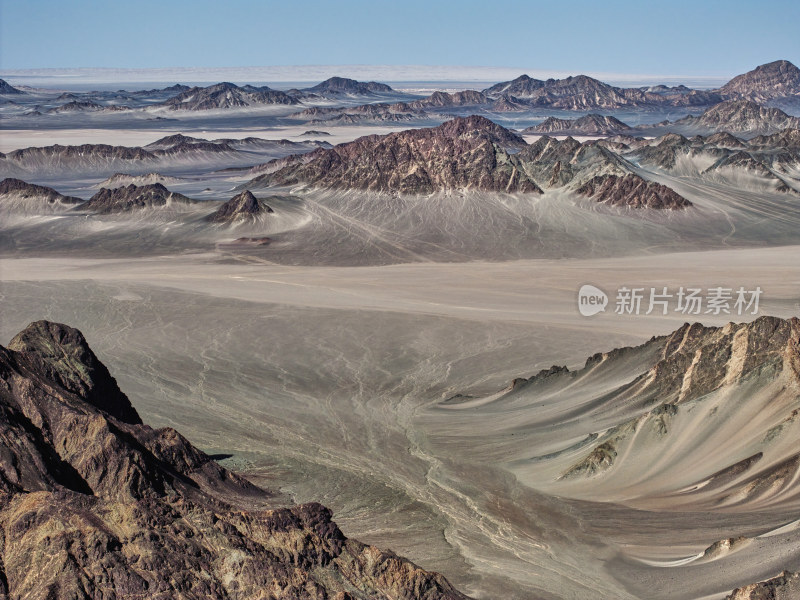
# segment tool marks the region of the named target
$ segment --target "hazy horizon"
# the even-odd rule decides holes
[[[76,0],[67,4],[43,0],[1,0],[0,7],[0,72],[54,68],[240,68],[244,65],[424,65],[433,70],[438,65],[482,65],[482,69],[511,69],[517,72],[567,74],[615,74],[619,77],[688,78],[728,78],[775,59],[800,60],[800,48],[792,23],[800,22],[800,4],[783,0],[757,4],[743,0],[701,3],[679,0],[663,5],[642,6],[629,0],[616,0],[600,4],[581,0],[559,3],[511,1],[498,10],[475,1],[429,3],[412,0],[401,6],[355,0],[305,0],[297,3],[232,1],[223,7],[209,0],[161,2],[144,0],[133,5]]]

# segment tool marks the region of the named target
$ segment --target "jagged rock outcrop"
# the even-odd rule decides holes
[[[268,508],[269,494],[221,467],[172,428],[152,429],[146,425],[77,329],[41,320],[30,325],[5,348],[0,345],[0,595],[11,600],[65,600],[75,598],[182,600],[209,598],[224,600],[289,599],[329,599],[464,600],[440,574],[427,572],[397,556],[346,538],[335,524],[328,509],[315,503],[285,508]]]
[[[265,86],[256,88],[251,86],[240,87],[228,82],[225,82],[206,87],[194,87],[184,91],[156,106],[164,106],[172,110],[182,110],[197,111],[215,109],[243,108],[251,106],[280,104],[287,105],[297,104],[300,100],[284,92],[271,89]]]
[[[800,573],[785,571],[780,575],[765,581],[745,586],[734,590],[731,594],[726,597],[726,600],[793,600],[800,597]]]
[[[250,182],[249,186],[310,184],[318,187],[343,188],[406,193],[428,193],[449,189],[472,189],[517,192],[539,192],[539,186],[519,168],[519,161],[504,148],[524,148],[525,142],[518,135],[482,117],[472,116],[452,120],[434,128],[415,129],[381,136],[375,135],[363,137],[349,143],[339,145],[329,150],[318,150],[276,171],[259,176]]]
[[[669,134],[622,152],[626,156],[631,156],[644,165],[681,172],[688,172],[696,176],[709,176],[713,178],[737,178],[743,175],[754,176],[763,180],[762,184],[782,193],[796,193],[793,174],[800,163],[800,131],[793,129],[787,129],[768,136],[764,135],[745,141],[723,132],[706,137],[696,136],[690,139],[678,134]]]
[[[132,184],[111,189],[107,188],[102,188],[87,201],[75,208],[76,210],[91,211],[100,214],[107,214],[127,212],[148,208],[157,208],[169,205],[187,205],[197,202],[179,193],[172,192],[159,183],[139,186]]]
[[[226,202],[216,211],[206,218],[207,221],[215,223],[229,223],[238,221],[253,220],[258,216],[275,212],[270,206],[259,200],[248,190],[244,190]]]
[[[62,195],[54,189],[49,187],[31,184],[21,180],[13,178],[6,178],[0,184],[0,206],[11,202],[21,202],[51,205],[74,205],[84,202],[80,198]]]
[[[800,149],[800,129],[788,128],[774,134],[767,136],[758,136],[749,140],[748,145],[751,148],[757,150],[776,150],[783,149],[796,151]]]
[[[653,182],[647,181],[635,174],[629,174],[622,177],[615,175],[596,176],[577,189],[577,193],[591,198],[596,201],[615,206],[622,206],[634,208],[649,208],[661,210],[679,210],[693,205],[689,201],[667,186]]]
[[[372,81],[368,82],[361,82],[352,79],[334,76],[312,87],[302,90],[305,92],[322,95],[339,95],[343,94],[356,95],[370,95],[393,92],[394,90],[388,85]]]
[[[543,187],[558,188],[565,186],[575,189],[594,177],[610,174],[624,176],[633,172],[632,167],[627,161],[597,142],[589,142],[581,143],[571,137],[561,140],[547,136],[543,136],[514,156],[520,161],[524,170]]]
[[[589,114],[576,119],[562,119],[554,117],[550,117],[538,125],[526,128],[522,133],[537,134],[555,133],[567,135],[615,135],[631,131],[631,127],[612,116],[607,116],[596,114]]]
[[[736,76],[717,91],[725,98],[744,99],[763,104],[778,99],[792,98],[800,100],[800,69],[787,60],[777,60],[757,67],[749,72]]]

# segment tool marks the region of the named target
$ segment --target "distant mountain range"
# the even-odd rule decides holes
[[[375,94],[388,93],[395,91],[388,85],[372,81],[368,82],[360,82],[352,79],[335,76],[328,79],[312,87],[302,90],[307,93],[324,95],[333,94],[341,94],[362,95],[367,96]]]
[[[584,75],[558,79],[539,80],[523,75],[513,80],[499,83],[482,91],[487,97],[496,99],[503,96],[532,107],[545,107],[575,110],[663,107],[667,106],[678,107],[706,106],[730,99],[747,99],[765,103],[800,103],[800,70],[789,61],[781,60],[760,66],[749,72],[738,76],[717,90],[693,90],[684,86],[671,87],[657,86],[642,88],[623,88],[610,85]]]
[[[174,110],[189,110],[194,111],[214,109],[225,109],[277,104],[299,104],[298,99],[284,92],[273,90],[265,86],[261,87],[246,86],[240,87],[228,82],[225,82],[203,88],[194,87],[184,91],[160,104]]]
[[[246,85],[241,87],[231,83],[225,82],[206,87],[195,87],[184,90],[160,104],[174,110],[186,110],[197,111],[201,110],[239,108],[263,105],[289,105],[298,104],[304,99],[322,96],[327,97],[354,96],[371,97],[380,94],[389,94],[394,92],[390,86],[376,82],[361,82],[351,79],[339,77],[333,77],[312,87],[299,90],[278,91],[265,86],[257,87]]]
[[[538,125],[526,128],[521,133],[528,134],[542,134],[604,136],[625,134],[634,135],[650,135],[668,130],[690,135],[724,132],[752,137],[764,134],[768,135],[786,129],[800,129],[800,118],[789,115],[777,108],[762,106],[752,101],[739,99],[721,102],[710,107],[698,116],[689,115],[675,121],[665,121],[656,125],[632,127],[614,117],[592,113],[576,119],[565,119],[550,117]]]

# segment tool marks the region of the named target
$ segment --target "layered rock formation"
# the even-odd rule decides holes
[[[32,324],[0,350],[0,596],[12,600],[58,600],[71,598],[152,599],[347,599],[465,600],[441,575],[424,571],[396,555],[347,539],[333,522],[329,509],[315,503],[285,508],[266,508],[269,494],[223,468],[172,429],[152,429],[146,425],[77,329],[41,320]]]

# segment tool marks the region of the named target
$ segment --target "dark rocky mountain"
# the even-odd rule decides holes
[[[147,90],[139,90],[128,92],[125,90],[118,90],[118,92],[135,96],[150,96],[156,94],[178,94],[190,90],[190,86],[179,84],[175,84],[164,88],[159,88]]]
[[[747,144],[742,140],[727,132],[721,132],[712,135],[703,140],[701,138],[702,143],[707,144],[721,148],[738,149],[742,149],[747,147]]]
[[[425,98],[408,103],[408,106],[420,110],[439,108],[467,106],[480,105],[489,103],[490,99],[482,93],[472,90],[466,90],[452,93],[437,91]]]
[[[85,144],[77,146],[64,146],[56,144],[51,146],[39,147],[33,147],[15,150],[5,155],[5,158],[22,161],[22,160],[40,157],[52,157],[56,156],[63,159],[67,159],[73,157],[89,155],[106,158],[117,158],[129,160],[145,160],[153,156],[149,152],[138,147],[112,146],[104,144]]]
[[[524,74],[511,81],[499,83],[483,90],[482,93],[491,98],[499,97],[503,95],[508,95],[520,98],[525,98],[534,97],[537,92],[546,85],[544,81],[532,78]]]
[[[472,116],[452,120],[434,128],[413,129],[381,136],[372,135],[326,150],[318,150],[275,171],[255,178],[248,186],[307,184],[320,187],[343,188],[410,193],[429,193],[439,190],[467,188],[519,192],[538,192],[540,188],[519,169],[518,161],[505,148],[522,148],[526,144],[519,136],[483,117]]]
[[[312,141],[271,140],[256,138],[207,140],[177,134],[162,138],[144,147],[111,146],[102,144],[87,144],[79,146],[64,146],[58,145],[20,149],[4,155],[0,152],[0,174],[31,180],[37,173],[57,173],[82,169],[106,176],[122,171],[146,173],[146,169],[158,170],[174,164],[195,163],[202,160],[224,165],[252,165],[259,156],[267,157],[307,152],[320,147],[331,147],[327,142]]]
[[[170,191],[160,183],[139,186],[132,184],[111,189],[102,188],[87,201],[75,208],[76,210],[91,211],[100,214],[107,214],[127,212],[148,208],[164,207],[170,204],[188,205],[197,202],[185,196]]]
[[[298,135],[300,136],[297,137],[310,136],[328,136],[332,135],[328,132],[319,130],[308,130]]]
[[[749,147],[755,149],[777,150],[782,148],[789,150],[800,150],[800,129],[788,128],[774,134],[766,136],[764,135],[753,138],[747,143]]]
[[[519,99],[509,94],[503,94],[490,104],[489,110],[493,112],[517,112],[530,110],[530,105]]]
[[[552,133],[557,133],[571,135],[615,135],[631,131],[631,127],[612,116],[605,116],[597,114],[589,114],[576,119],[562,119],[554,117],[550,117],[538,125],[526,128],[523,132],[532,134],[541,133],[545,134]]]
[[[259,200],[248,190],[244,190],[226,202],[216,211],[206,218],[207,221],[215,223],[230,223],[238,221],[252,221],[258,216],[275,212],[272,208],[264,202]]]
[[[332,77],[312,87],[305,89],[301,91],[322,95],[363,95],[367,96],[384,93],[392,93],[394,90],[388,85],[372,81],[368,82],[361,82],[352,79],[340,77]]]
[[[267,598],[334,600],[465,600],[441,575],[425,571],[405,559],[346,538],[333,521],[329,509],[314,503],[284,508],[275,507],[269,493],[221,467],[172,428],[155,429],[143,424],[140,416],[78,330],[59,324],[40,320],[28,326],[5,347],[0,346],[0,578],[0,598],[65,600],[75,598],[182,600],[205,598],[236,600]]]
[[[691,204],[668,188],[647,182],[638,175],[630,163],[599,143],[580,143],[571,138],[561,141],[545,136],[528,146],[518,135],[483,117],[455,118],[435,128],[416,129],[379,136],[367,136],[333,148],[277,160],[259,167],[257,176],[247,186],[252,188],[304,184],[317,187],[423,194],[454,189],[517,192],[540,192],[546,188],[560,188],[594,197],[599,201],[641,208],[685,208]],[[582,187],[595,178],[603,178],[602,182],[595,180],[590,187]]]
[[[563,140],[558,140],[547,136],[543,136],[515,155],[524,170],[543,188],[557,188],[568,186],[573,189],[579,187],[592,178],[603,175],[616,175],[623,176],[633,173],[632,166],[625,160],[599,143],[589,142],[581,143],[570,137]]]
[[[797,193],[800,188],[800,183],[794,175],[800,163],[800,132],[795,129],[787,129],[769,136],[761,136],[745,141],[726,133],[719,133],[708,137],[696,136],[690,139],[678,134],[668,134],[655,139],[644,145],[639,145],[624,153],[644,165],[669,171],[676,169],[683,174],[688,171],[691,175],[730,178],[744,174],[756,176],[779,192]]]
[[[46,112],[50,114],[78,113],[91,112],[100,112],[105,111],[110,112],[114,112],[130,110],[131,107],[115,105],[103,105],[87,100],[74,100],[65,104],[47,110]]]
[[[31,184],[21,180],[12,178],[6,178],[0,184],[0,206],[4,202],[11,201],[30,200],[40,204],[44,204],[53,205],[57,204],[70,205],[79,204],[84,201],[80,198],[62,195],[54,189],[49,187]]]
[[[574,110],[610,109],[628,107],[687,106],[700,106],[709,105],[720,101],[721,97],[715,92],[693,90],[685,91],[689,88],[660,88],[656,91],[651,91],[647,88],[623,88],[610,85],[585,75],[571,76],[564,79],[549,79],[545,81],[534,79],[525,74],[511,81],[501,82],[482,91],[489,98],[498,98],[504,95],[509,95],[534,107],[547,107]]]
[[[577,193],[591,198],[596,201],[615,206],[622,206],[634,208],[649,208],[661,210],[676,210],[686,208],[693,204],[668,187],[654,182],[646,181],[633,173],[622,177],[615,175],[605,175],[595,177],[577,189]]]
[[[355,106],[335,107],[312,107],[291,115],[290,118],[303,120],[313,125],[343,125],[369,123],[400,122],[417,120],[427,118],[426,114],[419,109],[413,107],[407,103],[402,102],[398,103],[374,103]]]
[[[665,209],[676,210],[690,207],[691,203],[668,187],[643,179],[624,158],[611,151],[600,140],[581,143],[570,137],[560,141],[544,135],[514,156],[520,161],[521,168],[543,188],[564,188],[606,204],[641,209]]]
[[[717,91],[726,99],[744,99],[763,104],[780,99],[793,99],[800,102],[800,69],[790,62],[785,60],[779,60],[761,65],[750,71],[735,77]]]
[[[26,93],[14,87],[4,80],[0,78],[0,95],[21,95]]]
[[[747,134],[748,137],[758,134],[771,134],[787,128],[800,128],[800,118],[788,115],[780,109],[765,107],[749,100],[732,100],[719,103],[709,108],[697,117],[690,115],[673,123],[678,126],[701,132],[705,131]]]
[[[225,82],[206,87],[194,87],[184,91],[155,106],[165,106],[172,110],[186,110],[195,111],[217,109],[242,108],[252,106],[281,104],[286,105],[297,104],[300,100],[281,91],[273,90],[265,86],[258,88],[250,86],[240,87],[228,82]]]

